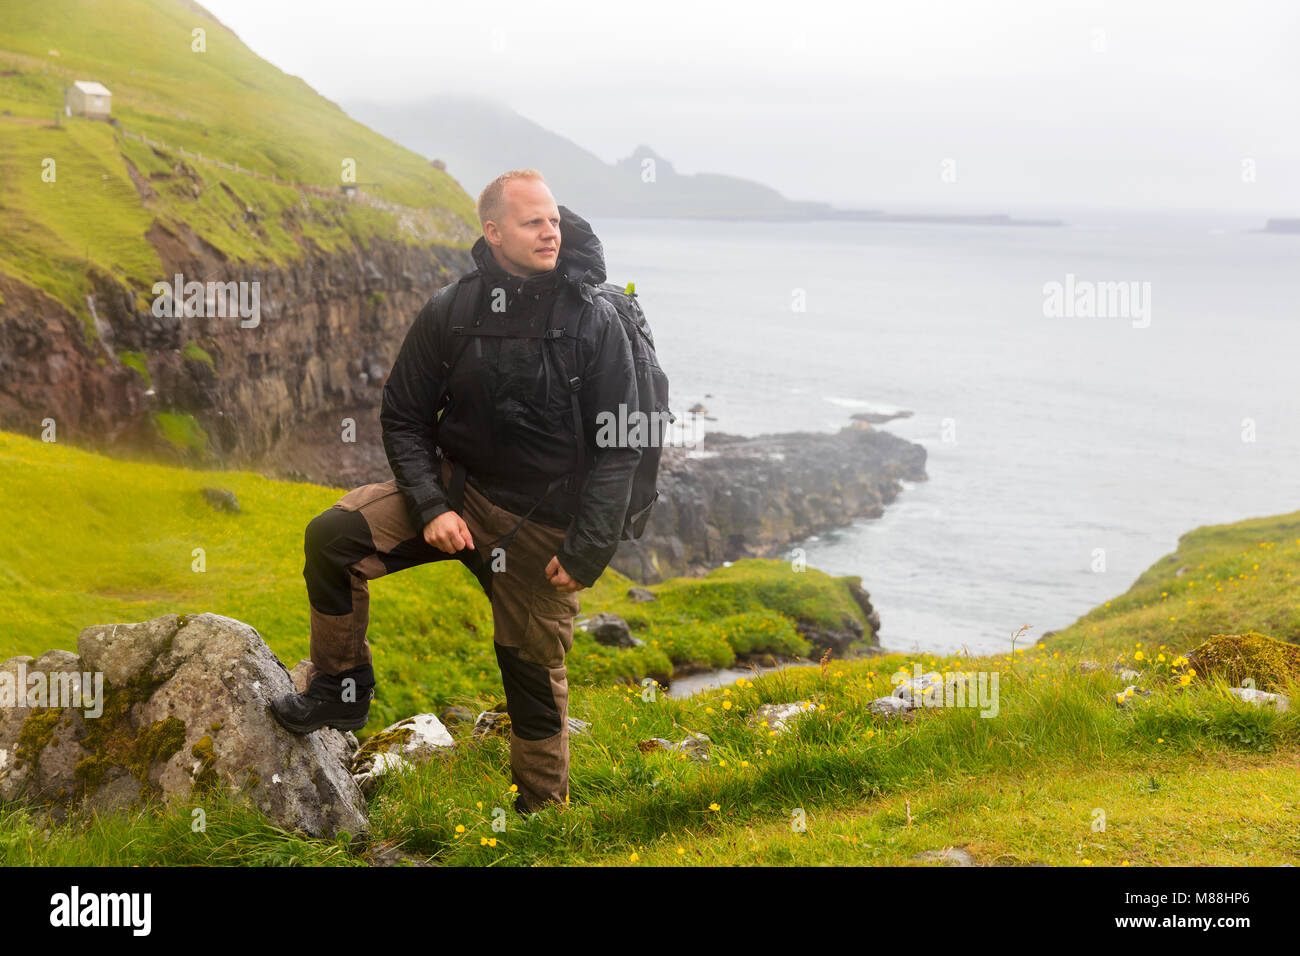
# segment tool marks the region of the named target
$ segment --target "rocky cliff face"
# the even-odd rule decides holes
[[[192,416],[208,435],[208,464],[310,472],[313,457],[330,462],[331,478],[368,474],[384,464],[379,438],[378,413],[382,385],[408,327],[430,294],[470,267],[468,253],[453,247],[377,243],[340,252],[314,251],[286,267],[253,268],[226,261],[222,254],[188,231],[176,235],[156,223],[149,235],[165,266],[162,282],[180,272],[186,282],[258,282],[260,314],[256,326],[242,328],[240,316],[154,316],[152,293],[135,292],[103,276],[92,276],[95,291],[88,301],[97,333],[88,337],[72,312],[44,294],[12,282],[0,286],[0,428],[38,435],[43,418],[55,419],[58,440],[106,451],[147,448],[166,456],[175,452],[159,437],[152,414],[163,410]],[[124,351],[143,354],[151,382],[118,357]],[[355,441],[345,440],[343,418],[356,419]]]

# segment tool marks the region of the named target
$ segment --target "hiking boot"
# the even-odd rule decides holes
[[[373,688],[364,689],[361,694],[362,699],[355,702],[345,702],[327,691],[322,692],[314,686],[309,688],[307,694],[289,693],[273,700],[269,706],[273,716],[282,727],[296,734],[307,734],[323,727],[344,731],[362,729],[367,722]]]

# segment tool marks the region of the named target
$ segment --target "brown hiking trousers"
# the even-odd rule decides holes
[[[357,669],[370,672],[371,655],[367,635],[369,596],[367,581],[401,569],[440,560],[459,559],[474,573],[491,602],[494,630],[493,639],[510,717],[511,771],[524,810],[535,810],[548,801],[567,803],[569,770],[566,655],[573,645],[573,619],[581,607],[577,592],[558,592],[546,578],[545,568],[562,544],[566,530],[529,520],[522,525],[501,557],[465,548],[452,555],[428,544],[414,525],[402,493],[392,480],[355,488],[306,526],[304,571],[311,608],[310,656],[316,675],[336,675]],[[461,514],[478,550],[512,530],[522,517],[492,504],[467,482]],[[442,462],[443,487],[450,487],[450,462]]]

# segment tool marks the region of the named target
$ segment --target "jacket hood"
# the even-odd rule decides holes
[[[561,204],[558,208],[561,218],[561,246],[560,259],[572,281],[600,284],[606,280],[605,261],[602,244],[587,221]]]
[[[555,269],[524,278],[511,276],[503,271],[492,256],[486,238],[480,235],[471,250],[471,255],[479,269],[502,283],[513,293],[536,293],[552,287],[559,276],[563,275],[576,284],[588,283],[594,285],[604,282],[606,277],[603,247],[587,221],[560,204],[561,232],[560,254]]]

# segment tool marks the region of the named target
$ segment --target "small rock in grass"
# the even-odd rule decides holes
[[[1258,706],[1267,706],[1276,708],[1279,712],[1287,712],[1289,708],[1289,698],[1281,694],[1266,692],[1251,688],[1233,687],[1228,688],[1228,692],[1239,699]]]
[[[899,716],[907,714],[912,708],[910,701],[896,696],[886,696],[874,700],[867,706],[870,713],[888,716]]]
[[[931,850],[923,851],[910,858],[913,862],[936,862],[951,866],[969,867],[978,865],[972,855],[962,848],[954,847],[941,850]]]
[[[778,704],[764,704],[757,708],[754,713],[750,715],[749,722],[751,726],[761,726],[761,721],[766,721],[768,730],[773,732],[780,733],[787,729],[792,722],[801,716],[816,709],[815,705],[807,700],[794,702]]]

